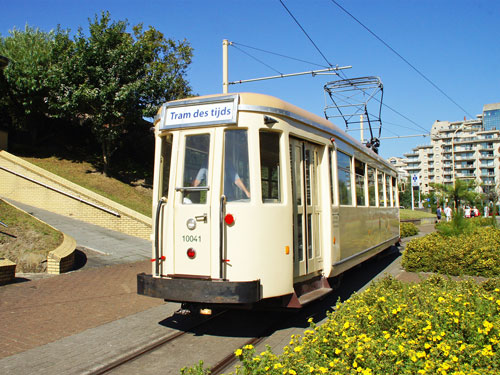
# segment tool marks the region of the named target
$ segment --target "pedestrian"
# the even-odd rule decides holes
[[[465,212],[465,218],[471,218],[471,208],[468,206],[466,206],[465,209],[464,214]]]
[[[436,210],[436,214],[438,223],[442,220],[441,219],[442,214],[440,206],[438,205]]]
[[[450,207],[448,206],[446,206],[444,210],[445,216],[446,216],[446,220],[447,222],[451,221],[452,212]]]
[[[484,216],[486,219],[489,215],[489,208],[486,204],[484,207]]]
[[[473,208],[474,217],[478,217],[479,215],[479,211],[476,207],[475,205]]]

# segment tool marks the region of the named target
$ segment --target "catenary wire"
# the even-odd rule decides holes
[[[334,4],[353,19],[360,25],[365,29],[384,45],[401,59],[423,78],[442,94],[471,118],[475,117],[472,115],[461,106],[447,94],[431,80],[418,69],[395,50],[387,43],[366,26],[353,15],[344,8],[334,0],[329,0]]]
[[[323,58],[330,67],[334,67],[333,66],[328,60],[311,38],[305,30],[291,12],[286,6],[283,2],[282,0],[279,0],[282,5],[296,23],[310,41]]]
[[[251,58],[264,65],[270,69],[276,72],[281,75],[283,74],[283,73],[279,71],[267,64],[262,61],[254,56],[253,56],[240,48],[234,45],[232,46],[241,52],[245,54]]]
[[[313,65],[324,68],[328,68],[330,66],[323,65],[308,61],[281,54],[275,52],[269,51],[255,47],[249,46],[241,43],[235,42],[231,42],[233,46],[235,45],[255,50],[266,53],[296,61],[306,63],[312,65]]]

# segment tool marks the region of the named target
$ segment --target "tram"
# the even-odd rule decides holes
[[[252,93],[236,93],[199,97],[169,102],[163,105],[155,118],[155,156],[153,198],[153,242],[152,273],[137,275],[138,294],[182,303],[190,309],[279,307],[298,308],[332,291],[334,277],[399,242],[399,216],[397,186],[397,171],[381,157],[325,119],[272,96]]]

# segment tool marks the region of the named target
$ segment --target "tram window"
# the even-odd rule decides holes
[[[260,153],[262,198],[264,203],[277,203],[281,202],[280,165],[280,148],[279,146],[280,134],[272,132],[260,132],[259,136],[260,140]]]
[[[185,145],[184,173],[183,176],[183,187],[207,187],[208,183],[208,179],[209,167],[208,163],[209,159],[210,135],[208,134],[201,134],[199,135],[194,135],[186,136]],[[206,199],[207,191],[191,191],[187,190],[183,192],[183,204],[206,204]]]
[[[375,169],[371,167],[368,167],[368,183],[369,201],[369,205],[372,206],[376,206],[375,177]]]
[[[169,180],[170,174],[171,152],[172,148],[172,139],[171,135],[166,136],[168,137],[162,138],[161,163],[161,172],[160,170],[161,176],[161,197],[168,197]]]
[[[385,207],[386,205],[386,203],[384,191],[384,176],[382,172],[379,172],[378,175],[378,191],[379,203],[379,207]]]
[[[338,183],[339,197],[339,201],[340,205],[352,205],[352,199],[351,176],[351,167],[352,169],[351,157],[339,151],[337,154]]]
[[[387,175],[386,176],[386,185],[387,201],[387,205],[388,207],[393,206],[393,203],[391,197],[391,177]]]
[[[397,181],[395,177],[392,177],[392,182],[393,200],[393,205],[396,206],[398,205],[397,200],[398,189],[397,188]]]
[[[332,157],[333,159],[333,149],[330,149],[328,155],[329,153],[329,167],[330,187],[330,195],[331,203],[334,204],[335,204],[335,194],[334,188],[335,190],[334,180],[334,176],[332,168],[333,166]]]
[[[248,141],[247,130],[241,129],[229,130],[225,131],[224,172],[224,183],[223,187],[224,193],[228,202],[235,201],[248,201],[250,197],[249,159],[248,158]]]
[[[365,163],[355,159],[355,172],[356,194],[356,202],[357,206],[366,206],[365,195]]]

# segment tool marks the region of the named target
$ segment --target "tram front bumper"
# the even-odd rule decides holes
[[[137,294],[159,298],[169,301],[176,302],[211,303],[218,304],[246,304],[258,302],[261,299],[260,294],[260,280],[237,282],[215,280],[184,278],[158,278],[142,273],[137,275]]]

